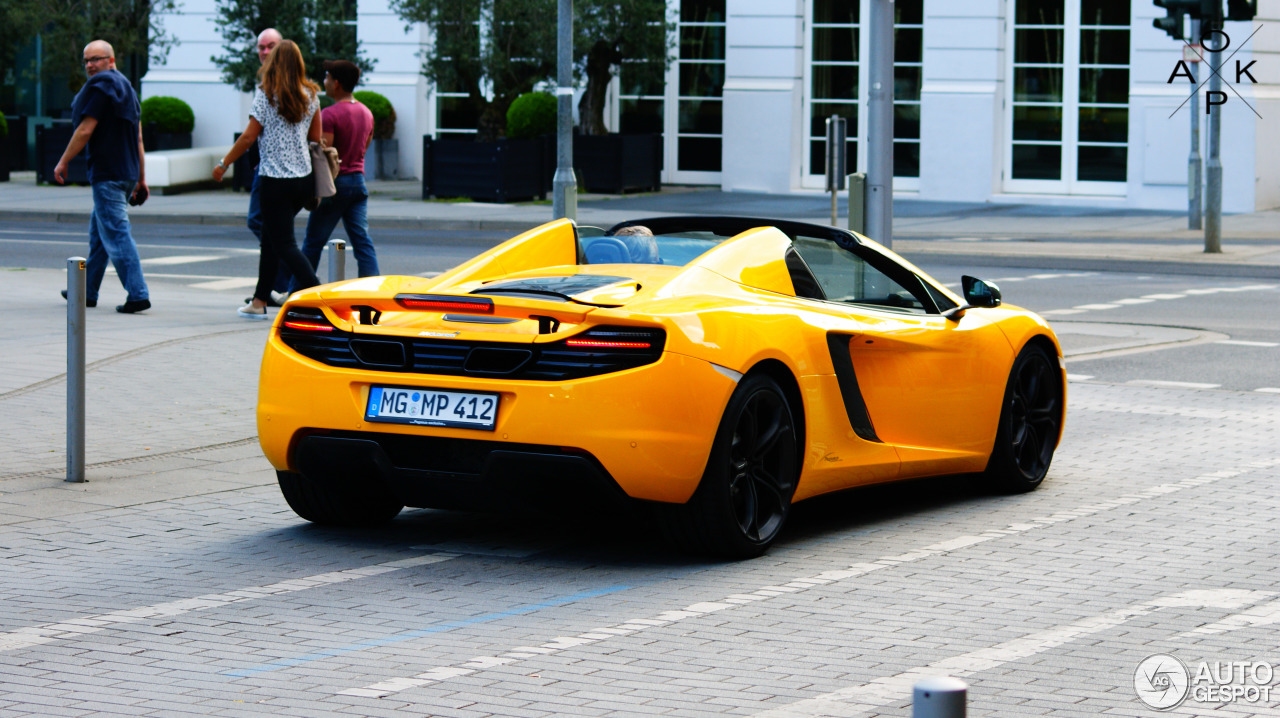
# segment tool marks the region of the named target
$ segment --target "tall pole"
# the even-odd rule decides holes
[[[558,0],[557,70],[557,166],[553,181],[553,219],[567,218],[576,221],[577,200],[576,193],[576,178],[573,167],[572,126],[572,102],[573,96],[572,67],[573,37],[573,13],[572,0]]]
[[[870,20],[866,36],[870,37],[869,70],[870,92],[868,110],[868,165],[866,227],[868,236],[887,247],[892,247],[893,124],[894,42],[894,0],[871,0]]]
[[[1221,64],[1222,36],[1221,32],[1211,32],[1213,50],[1210,54],[1211,77],[1209,82],[1210,94],[1205,106],[1209,112],[1208,125],[1208,142],[1207,181],[1205,203],[1205,253],[1221,253],[1222,166],[1220,156],[1221,106],[1212,104],[1213,99],[1222,96],[1220,72]]]
[[[1188,199],[1189,203],[1188,222],[1188,229],[1203,229],[1203,204],[1202,191],[1203,181],[1200,148],[1199,85],[1198,76],[1199,58],[1195,58],[1190,64],[1191,80],[1196,89],[1191,101],[1190,154],[1188,164]],[[1197,19],[1191,19],[1191,35],[1193,44],[1199,42],[1201,22]]]

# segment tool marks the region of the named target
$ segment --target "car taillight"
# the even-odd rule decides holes
[[[632,328],[626,327],[596,327],[575,337],[566,339],[563,344],[569,348],[588,350],[651,350],[656,349],[660,351],[666,335],[661,329]]]
[[[282,322],[283,327],[295,330],[313,332],[333,332],[335,328],[318,308],[298,307],[287,311]]]
[[[396,301],[402,306],[408,309],[481,314],[494,314],[494,302],[490,298],[435,295],[422,295],[400,294],[395,297]]]
[[[566,345],[571,347],[592,348],[619,348],[646,349],[652,346],[650,342],[610,341],[589,339],[570,339],[566,341]]]

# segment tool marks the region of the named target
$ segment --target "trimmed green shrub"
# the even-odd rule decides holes
[[[555,132],[557,124],[557,101],[554,95],[544,92],[529,92],[521,95],[514,100],[507,111],[507,137],[515,139],[528,139]]]
[[[3,113],[0,113],[0,138],[7,138],[8,132],[7,122],[4,117]]]
[[[148,98],[141,103],[141,121],[144,127],[154,122],[159,133],[190,133],[193,129],[195,120],[193,111],[189,105],[179,98],[160,96]]]
[[[373,139],[389,139],[393,137],[395,130],[396,114],[389,100],[384,96],[376,92],[364,90],[354,92],[353,97],[358,101],[367,106],[373,115],[374,121]]]
[[[322,110],[336,103],[333,98],[326,94],[321,94],[319,97],[319,106],[321,110]]]

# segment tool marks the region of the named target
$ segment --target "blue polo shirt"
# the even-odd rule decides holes
[[[126,78],[116,70],[105,70],[91,77],[74,99],[72,105],[73,123],[78,127],[84,117],[93,117],[99,122],[87,145],[88,178],[91,183],[106,181],[138,181],[140,167],[139,138],[140,105],[136,94]]]

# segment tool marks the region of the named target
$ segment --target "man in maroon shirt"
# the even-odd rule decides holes
[[[324,82],[325,92],[336,102],[322,111],[322,140],[337,149],[341,161],[339,174],[335,179],[336,195],[322,199],[319,207],[310,214],[302,251],[314,268],[318,265],[321,251],[341,218],[357,263],[359,277],[380,275],[375,250],[367,228],[367,206],[368,194],[364,177],[364,157],[372,137],[374,121],[371,110],[353,98],[352,93],[360,77],[360,69],[348,60],[324,61],[326,74]]]

